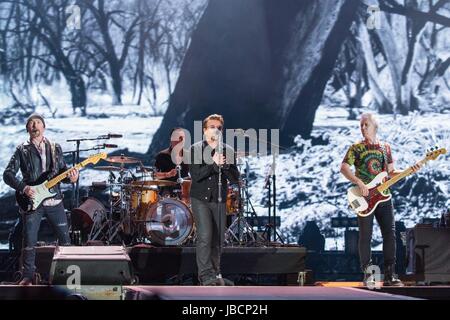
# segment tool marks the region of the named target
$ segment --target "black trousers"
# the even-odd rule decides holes
[[[371,245],[373,226],[373,222],[374,216],[377,221],[381,230],[383,241],[383,248],[384,266],[395,265],[396,249],[395,220],[394,218],[392,201],[390,200],[386,202],[380,203],[374,212],[370,215],[366,217],[358,217],[359,233],[359,252],[361,268],[364,270],[371,262]]]
[[[197,264],[199,281],[203,283],[215,278],[220,272],[220,262],[226,226],[226,203],[221,203],[211,202],[202,201],[195,198],[191,198],[192,209],[196,226],[196,260]]]

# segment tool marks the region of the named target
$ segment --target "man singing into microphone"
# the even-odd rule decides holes
[[[239,178],[239,172],[235,164],[234,151],[231,147],[221,142],[224,121],[221,115],[213,114],[203,120],[203,131],[205,140],[198,142],[191,146],[190,153],[191,158],[190,171],[192,180],[191,191],[191,202],[197,234],[196,249],[196,257],[198,272],[198,277],[201,285],[214,286],[225,284],[220,272],[220,260],[226,225],[226,208],[227,182],[237,183]],[[219,181],[221,185],[219,196]]]

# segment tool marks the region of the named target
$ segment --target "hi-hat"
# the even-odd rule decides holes
[[[113,163],[131,164],[136,163],[140,163],[140,160],[137,159],[132,157],[122,156],[111,156],[107,158],[104,160]]]

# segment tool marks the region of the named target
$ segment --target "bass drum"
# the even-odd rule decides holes
[[[193,232],[194,227],[192,211],[182,202],[176,199],[169,198],[165,198],[148,207],[145,214],[145,220],[144,224],[145,228],[145,232],[151,242],[166,246],[175,246],[183,244],[191,235]]]

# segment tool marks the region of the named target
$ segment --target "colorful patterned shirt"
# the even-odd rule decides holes
[[[369,144],[365,141],[360,141],[360,142],[353,144],[348,150],[344,158],[343,163],[346,163],[351,166],[355,165],[356,176],[366,184],[373,180],[381,171],[386,171],[387,165],[393,163],[390,145],[386,143]],[[386,153],[387,163],[385,163],[385,158],[382,146],[384,147]]]

